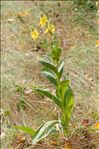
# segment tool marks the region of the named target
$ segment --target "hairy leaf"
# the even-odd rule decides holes
[[[68,87],[65,93],[64,98],[64,105],[66,108],[70,108],[70,110],[73,106],[74,102],[74,97],[72,89],[69,87]]]
[[[57,78],[56,80],[55,76],[50,70],[46,69],[45,71],[44,69],[42,73],[47,77],[48,81],[49,79],[56,87],[57,85]]]
[[[36,88],[36,90],[46,96],[51,99],[60,107],[61,107],[61,103],[60,99],[50,93],[48,89],[44,89]]]
[[[50,69],[56,73],[57,73],[57,69],[55,65],[53,63],[52,59],[48,57],[44,57],[44,58],[40,60],[40,62],[45,68],[49,68]]]
[[[61,54],[61,48],[57,47],[53,47],[55,48],[52,48],[52,52],[51,55],[52,59],[56,61],[57,62],[58,62]]]
[[[63,100],[64,99],[64,95],[67,88],[69,84],[69,80],[63,80],[63,82],[62,80],[57,88],[56,92],[58,97],[62,99]]]
[[[61,118],[62,123],[63,127],[66,131],[66,133],[68,133],[69,123],[72,110],[74,103],[74,97],[72,89],[71,89],[69,85],[66,90],[64,95],[63,106],[64,106]]]
[[[58,68],[59,78],[61,78],[63,71],[64,65],[64,61],[61,61],[59,64]]]
[[[62,49],[60,48],[59,43],[55,40],[54,40],[51,45],[51,49],[52,49],[51,55],[52,59],[58,63],[61,53]]]
[[[37,129],[33,136],[32,140],[32,144],[34,144],[41,140],[42,139],[46,137],[52,132],[53,128],[55,125],[55,124],[59,123],[58,120],[52,120],[54,121],[50,121],[42,125],[41,126],[39,129]]]

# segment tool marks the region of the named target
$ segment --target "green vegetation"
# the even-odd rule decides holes
[[[50,47],[52,51],[50,55],[44,56],[44,58],[39,62],[43,65],[43,69],[42,71],[43,73],[47,78],[55,87],[55,95],[52,93],[46,88],[44,89],[40,88],[36,88],[36,92],[37,91],[42,94],[49,98],[61,109],[60,116],[59,118],[58,116],[58,120],[51,121],[46,123],[43,125],[38,129],[32,133],[32,143],[34,144],[51,133],[53,127],[57,124],[59,125],[59,128],[61,128],[61,133],[63,133],[65,137],[66,136],[67,136],[69,132],[69,126],[71,114],[74,103],[74,97],[73,92],[69,84],[69,80],[65,77],[64,79],[62,78],[64,65],[64,61],[59,59],[61,58],[60,57],[62,49],[61,49],[56,41],[53,41]],[[22,130],[28,133],[28,130],[27,132],[28,127],[24,127],[24,130],[23,127],[15,127]]]

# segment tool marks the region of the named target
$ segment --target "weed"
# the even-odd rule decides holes
[[[62,50],[56,38],[56,36],[53,36],[53,40],[49,45],[51,52],[50,54],[43,57],[40,61],[43,67],[42,72],[45,76],[53,85],[55,89],[55,93],[53,94],[54,93],[48,90],[50,89],[44,88],[35,88],[36,91],[51,99],[61,110],[61,111],[57,120],[50,121],[40,126],[36,131],[34,130],[32,130],[32,144],[34,144],[36,143],[47,136],[58,126],[58,128],[65,137],[67,137],[69,134],[69,126],[71,115],[72,110],[74,103],[74,97],[73,92],[70,86],[69,80],[64,77],[63,78],[64,61],[60,59],[61,54]],[[14,127],[17,128],[26,132],[27,133],[30,133],[30,129],[29,127],[19,126]],[[55,31],[52,27],[50,30],[50,35],[52,36]],[[22,91],[21,88],[20,91]],[[29,129],[29,132],[28,131]]]

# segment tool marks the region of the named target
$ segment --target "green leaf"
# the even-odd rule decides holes
[[[62,50],[59,45],[58,41],[56,41],[56,39],[52,42],[51,47],[52,51],[51,52],[51,56],[54,61],[54,62],[58,63],[61,53]]]
[[[48,80],[50,80],[56,87],[57,85],[57,79],[54,77],[56,77],[52,71],[48,69],[43,69],[42,73],[46,76]]]
[[[59,64],[58,68],[59,78],[60,79],[62,75],[64,66],[64,61],[62,60]]]
[[[33,135],[35,132],[32,128],[24,126],[14,126],[14,128],[21,130],[28,134]]]
[[[61,103],[60,99],[50,93],[48,89],[44,89],[36,88],[36,90],[40,93],[41,93],[51,99],[60,107],[61,107]]]
[[[54,66],[53,62],[51,58],[46,56],[45,58],[44,56],[44,58],[40,60],[40,62],[45,68],[49,68],[50,69],[56,73],[57,73],[57,69],[55,65]]]
[[[48,62],[53,64],[53,60],[50,56],[46,55],[44,55],[42,59]]]
[[[69,85],[66,90],[64,95],[63,106],[64,106],[61,118],[62,123],[64,130],[65,128],[66,133],[68,133],[70,118],[71,114],[74,103],[74,97],[72,89],[71,89]]]
[[[62,52],[61,48],[57,47],[53,47],[55,48],[52,48],[52,52],[51,55],[52,59],[57,61],[58,62],[61,54],[61,50]]]
[[[58,97],[62,99],[63,102],[65,92],[69,84],[69,80],[64,80],[62,81],[61,81],[56,91]]]
[[[54,121],[50,121],[42,125],[41,126],[39,129],[37,129],[33,136],[32,140],[32,144],[34,144],[41,140],[42,139],[46,137],[52,132],[53,128],[55,125],[55,124],[59,123],[58,120],[52,120]]]
[[[69,86],[66,91],[64,97],[64,106],[65,110],[64,111],[66,115],[67,120],[69,121],[72,110],[74,103],[74,97],[72,89],[69,87],[71,86]]]
[[[69,85],[65,93],[64,98],[64,106],[67,108],[73,109],[72,108],[74,104],[74,97],[72,89],[71,89]]]

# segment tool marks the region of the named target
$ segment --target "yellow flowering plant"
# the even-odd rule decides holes
[[[99,131],[99,121],[95,123],[94,128]]]
[[[54,34],[56,29],[55,30],[55,25],[51,23],[51,22],[50,18],[49,21],[46,15],[42,16],[40,19],[40,23],[39,21],[40,26],[39,27],[43,27],[44,28],[43,32],[44,30],[44,33],[50,33],[52,36]],[[40,34],[35,28],[34,30],[34,26],[31,32],[31,36],[34,41],[37,39],[38,39],[38,38]],[[38,29],[40,30],[41,28]]]
[[[41,62],[43,68],[42,71],[43,74],[52,84],[55,91],[54,93],[49,90],[51,89],[40,87],[34,89],[34,90],[39,93],[45,96],[51,100],[59,109],[60,113],[58,118],[54,120],[47,122],[41,125],[37,130],[33,130],[32,128],[24,126],[15,126],[15,128],[22,130],[27,133],[32,135],[32,144],[34,144],[46,137],[51,133],[53,133],[53,129],[57,131],[56,127],[62,133],[64,137],[67,137],[69,134],[70,133],[69,128],[71,115],[74,104],[74,96],[73,91],[70,85],[69,79],[65,77],[64,77],[63,73],[64,67],[64,61],[60,58],[62,51],[61,47],[60,47],[59,43],[56,38],[58,37],[54,36],[51,36],[53,40],[49,45],[49,43],[45,41],[46,45],[50,48],[51,53],[46,55],[40,60],[40,64]],[[46,33],[49,32],[53,35],[55,34],[55,26],[51,23],[46,21],[48,20],[45,16],[40,19],[40,24],[44,26],[44,25],[48,26],[46,29]],[[35,40],[38,38],[39,34],[37,30],[33,30],[31,33],[32,38]]]
[[[38,38],[39,34],[40,33],[36,30],[33,30],[31,33],[31,37],[32,37],[34,41]]]
[[[45,33],[49,33],[48,32],[52,34],[55,33],[55,25],[52,24],[48,24],[48,26],[45,31]]]
[[[44,16],[40,18],[40,23],[41,27],[43,27],[47,24],[48,20],[46,16]]]

